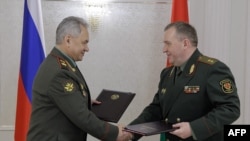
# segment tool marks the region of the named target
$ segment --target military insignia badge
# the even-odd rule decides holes
[[[63,66],[67,66],[66,62],[63,60],[61,59],[59,60],[61,65]]]
[[[80,84],[82,91],[84,88],[83,84]]]
[[[85,98],[87,95],[85,91],[83,89],[82,93]]]
[[[220,84],[223,92],[228,94],[233,92],[234,90],[234,88],[233,88],[231,80],[227,79],[220,81]]]
[[[198,60],[201,62],[211,65],[212,65],[217,62],[217,59],[208,57],[209,56],[200,56]]]
[[[173,76],[172,75],[174,71],[174,66],[171,71],[169,76]]]
[[[68,67],[74,72],[76,71],[76,69],[72,67],[68,61],[64,61],[66,62]]]
[[[75,89],[74,83],[72,81],[68,81],[64,83],[63,86],[65,92],[69,92],[70,93],[74,91]]]
[[[193,63],[189,71],[189,74],[192,74],[194,72],[195,66]]]
[[[206,60],[212,64],[215,62],[213,61],[215,60],[211,59]]]
[[[161,94],[165,94],[166,92],[166,88],[162,88],[164,89],[161,89]]]
[[[74,72],[77,70],[74,68],[67,62],[68,67]]]

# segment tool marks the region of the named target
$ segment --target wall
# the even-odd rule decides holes
[[[136,0],[128,2],[125,0],[118,0],[103,7],[104,10],[94,11],[87,6],[78,2],[61,1],[42,1],[42,5],[44,24],[46,48],[48,54],[54,45],[55,29],[58,23],[65,17],[71,15],[81,16],[87,19],[91,23],[90,32],[90,50],[85,56],[83,61],[78,63],[87,81],[92,93],[92,98],[95,98],[103,88],[125,91],[129,91],[137,93],[135,98],[122,117],[119,123],[126,124],[136,117],[151,100],[156,91],[161,69],[165,66],[166,56],[162,52],[163,29],[170,19],[171,11],[171,0],[158,0],[159,4],[154,0],[142,1],[144,0]],[[199,37],[199,44],[198,48],[204,53],[213,57],[220,59],[228,64],[235,76],[241,102],[241,116],[235,123],[250,123],[249,99],[249,90],[250,66],[247,57],[250,52],[249,46],[250,30],[249,26],[250,22],[250,3],[246,0],[240,0],[236,1],[232,0],[189,0],[189,7],[190,23],[194,25],[197,29]],[[0,73],[0,140],[9,141],[13,140],[15,117],[17,86],[20,58],[22,30],[23,1],[17,0],[2,0],[0,7],[0,62],[1,66]],[[159,140],[159,136],[143,137],[143,141]],[[97,140],[90,136],[89,140],[93,141]]]

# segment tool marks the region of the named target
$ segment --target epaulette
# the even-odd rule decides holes
[[[57,57],[58,62],[62,70],[63,69],[69,70],[69,67],[67,61],[61,58]]]
[[[64,69],[75,72],[77,70],[71,66],[68,62],[69,61],[62,59],[64,58],[57,57],[58,62],[62,70],[63,69]]]
[[[200,56],[198,60],[200,62],[205,63],[211,65],[212,65],[218,61],[217,59],[206,56]]]

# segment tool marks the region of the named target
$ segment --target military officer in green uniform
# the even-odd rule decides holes
[[[163,134],[165,137],[164,141],[191,141],[195,140],[202,141],[223,141],[223,125],[232,124],[240,115],[240,103],[234,77],[228,66],[216,59],[205,56],[197,49],[198,40],[196,30],[189,24],[182,22],[175,22],[166,26],[164,34],[164,45],[163,52],[167,54],[169,61],[173,66],[164,69],[161,73],[158,89],[152,101],[135,120],[134,120],[129,124],[135,124],[160,120],[164,120],[174,124],[173,127],[179,128],[172,132]],[[134,134],[134,140],[138,140],[141,136]]]
[[[122,127],[108,123],[97,118],[93,112],[91,112],[91,96],[86,82],[83,76],[77,66],[76,61],[81,61],[85,53],[89,51],[88,45],[89,37],[87,29],[88,25],[83,18],[70,16],[64,19],[57,28],[56,33],[56,45],[41,65],[37,73],[33,84],[32,105],[32,112],[30,121],[30,125],[27,137],[27,141],[87,141],[87,133],[103,141],[124,141],[130,138],[126,133],[122,131]]]

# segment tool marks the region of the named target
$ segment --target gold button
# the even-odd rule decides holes
[[[179,122],[182,120],[179,118],[176,119],[178,123]]]

